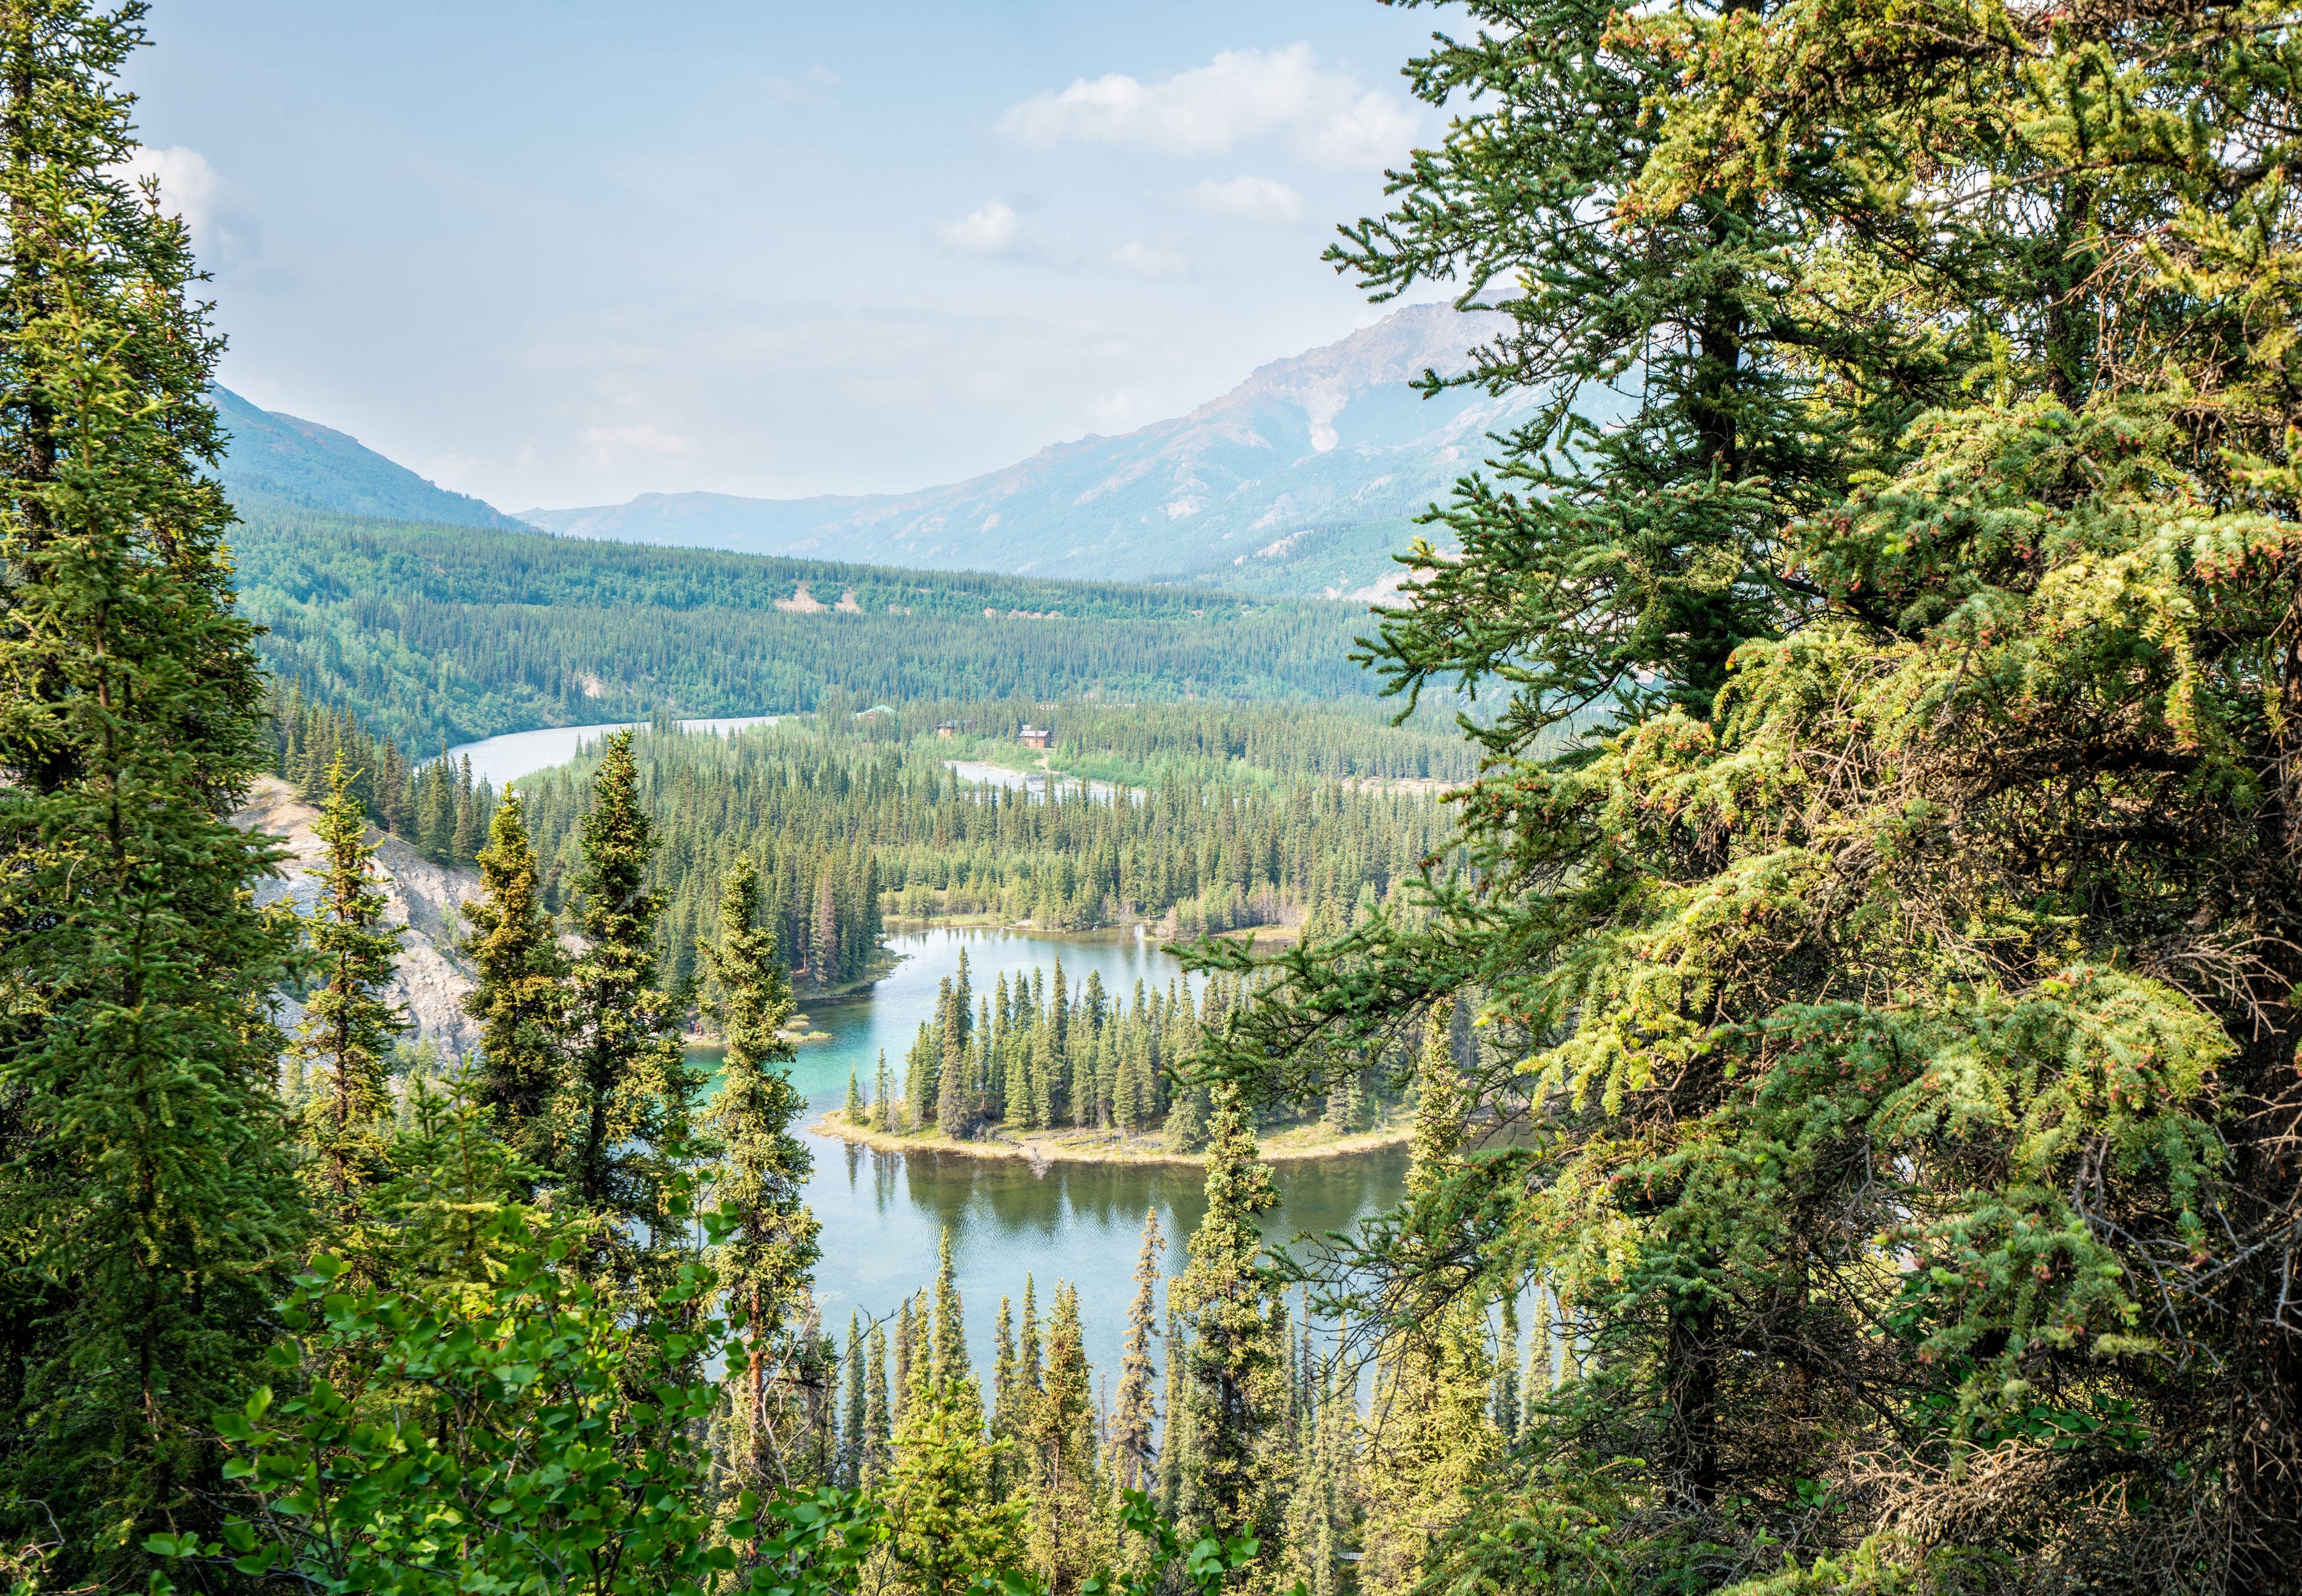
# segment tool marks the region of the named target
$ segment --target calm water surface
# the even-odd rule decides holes
[[[504,735],[449,748],[450,759],[470,758],[475,782],[483,777],[500,789],[506,782],[567,763],[605,735],[644,722],[542,728]],[[778,717],[763,716],[679,721],[682,730],[727,735],[752,727],[774,724]]]
[[[1003,1294],[1020,1303],[1027,1274],[1036,1279],[1043,1315],[1059,1279],[1078,1285],[1088,1357],[1114,1381],[1145,1211],[1155,1210],[1169,1239],[1165,1272],[1180,1271],[1183,1240],[1204,1210],[1201,1172],[1189,1166],[1051,1163],[1042,1180],[1022,1158],[985,1159],[928,1152],[880,1154],[829,1138],[808,1137],[815,1162],[806,1196],[823,1228],[816,1290],[826,1323],[844,1337],[850,1311],[891,1316],[904,1296],[933,1281],[939,1236],[948,1227],[967,1314],[970,1351],[987,1374],[995,1316]],[[931,1017],[937,984],[966,953],[975,991],[988,991],[1000,971],[1051,970],[1059,957],[1073,992],[1093,969],[1114,1000],[1129,1001],[1137,978],[1162,991],[1180,970],[1175,961],[1131,932],[1082,937],[941,930],[892,939],[905,962],[869,996],[804,1006],[813,1026],[834,1039],[802,1045],[793,1079],[810,1099],[809,1122],[842,1105],[851,1067],[869,1091],[880,1049],[895,1076],[920,1023]],[[1403,1151],[1276,1166],[1283,1207],[1265,1219],[1273,1239],[1338,1230],[1397,1200],[1405,1173]]]

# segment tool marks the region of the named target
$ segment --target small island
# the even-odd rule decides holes
[[[1203,1168],[1205,1153],[1180,1150],[1171,1145],[1163,1132],[1132,1135],[1115,1130],[987,1130],[974,1137],[953,1138],[934,1128],[888,1131],[853,1121],[839,1110],[823,1115],[811,1129],[814,1134],[883,1151],[945,1153],[991,1159],[1024,1158],[1036,1167],[1056,1163],[1165,1163]],[[1348,1156],[1405,1146],[1412,1132],[1411,1118],[1359,1132],[1340,1133],[1323,1122],[1287,1126],[1265,1131],[1259,1136],[1260,1156],[1266,1163],[1300,1162]]]
[[[815,1133],[885,1150],[932,1150],[989,1158],[1025,1158],[1037,1167],[1055,1162],[1199,1164],[1214,1107],[1206,1088],[1182,1079],[1204,1037],[1252,997],[1248,978],[1222,972],[1194,987],[1179,974],[1162,990],[1138,980],[1130,994],[1113,996],[1093,969],[1075,985],[1059,960],[1052,970],[1000,971],[987,994],[976,989],[964,949],[954,974],[940,980],[934,1009],[900,1062],[881,1054],[869,1080],[852,1071],[844,1105],[812,1126]],[[1273,1162],[1333,1158],[1401,1146],[1411,1133],[1413,1089],[1397,1058],[1370,1055],[1318,1101],[1259,1128],[1264,1157]]]

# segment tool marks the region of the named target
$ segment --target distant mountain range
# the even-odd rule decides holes
[[[650,493],[618,506],[519,511],[519,519],[567,536],[937,568],[1123,581],[1178,580],[1284,595],[1371,596],[1398,569],[1388,558],[1416,535],[1411,518],[1486,458],[1486,433],[1508,426],[1528,402],[1458,389],[1425,401],[1406,385],[1425,370],[1458,371],[1482,328],[1443,304],[1407,307],[1333,344],[1260,367],[1232,391],[1190,412],[1116,437],[1094,436],[1050,447],[1010,467],[962,483],[904,494],[765,500],[700,492]]]
[[[1529,401],[1457,389],[1425,401],[1407,385],[1426,369],[1454,372],[1483,329],[1442,304],[1406,307],[1336,343],[1260,367],[1233,391],[1183,416],[1123,433],[1054,445],[1010,467],[955,484],[908,493],[777,500],[699,492],[648,493],[622,505],[504,513],[477,499],[442,489],[338,431],[256,406],[223,387],[211,393],[232,437],[222,475],[236,500],[433,524],[536,529],[577,538],[924,568],[1118,582],[1172,581],[1281,596],[1374,597],[1397,578],[1392,555],[1417,533],[1411,518],[1487,457],[1486,434],[1514,423]]]
[[[234,500],[242,503],[263,502],[426,524],[512,528],[525,525],[477,499],[442,489],[339,432],[298,417],[264,410],[231,391],[216,386],[209,394],[231,437],[221,475]]]

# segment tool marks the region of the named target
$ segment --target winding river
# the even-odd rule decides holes
[[[1189,1165],[1053,1163],[1038,1177],[1021,1158],[979,1159],[946,1152],[878,1153],[830,1138],[808,1136],[814,1163],[806,1195],[823,1228],[816,1291],[825,1323],[843,1336],[850,1314],[891,1317],[904,1295],[933,1282],[940,1236],[948,1229],[966,1310],[970,1351],[987,1373],[995,1317],[1003,1294],[1020,1305],[1027,1276],[1036,1280],[1043,1314],[1060,1279],[1077,1285],[1088,1356],[1114,1382],[1145,1214],[1155,1210],[1169,1244],[1163,1264],[1171,1276],[1184,1264],[1184,1239],[1203,1213],[1202,1175]],[[851,1069],[869,1090],[881,1050],[896,1073],[920,1023],[931,1017],[937,985],[966,951],[975,989],[987,992],[998,976],[1063,962],[1073,991],[1093,969],[1113,1000],[1127,1001],[1137,979],[1162,989],[1180,972],[1177,961],[1133,932],[1058,937],[1024,932],[937,930],[892,938],[903,962],[867,994],[804,1005],[812,1028],[830,1039],[802,1044],[793,1078],[809,1100],[808,1124],[842,1105]],[[1405,1154],[1398,1149],[1345,1159],[1290,1163],[1276,1167],[1282,1207],[1266,1217],[1265,1234],[1275,1240],[1346,1229],[1358,1217],[1395,1203],[1404,1180]],[[514,732],[449,750],[497,785],[567,761],[617,725]],[[685,729],[725,735],[776,719],[767,716],[681,722]],[[1023,780],[987,765],[961,772],[970,780]]]

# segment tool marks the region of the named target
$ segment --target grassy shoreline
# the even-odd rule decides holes
[[[852,1122],[841,1110],[832,1110],[810,1127],[811,1132],[883,1151],[929,1151],[991,1159],[1012,1158],[1050,1163],[1164,1163],[1204,1168],[1205,1155],[1174,1152],[1156,1135],[1125,1138],[1112,1131],[1060,1130],[1001,1134],[1000,1140],[954,1140],[932,1129],[891,1134]],[[1412,1132],[1411,1119],[1350,1137],[1334,1138],[1317,1126],[1290,1128],[1260,1138],[1260,1156],[1264,1162],[1277,1163],[1350,1156],[1406,1145]]]

